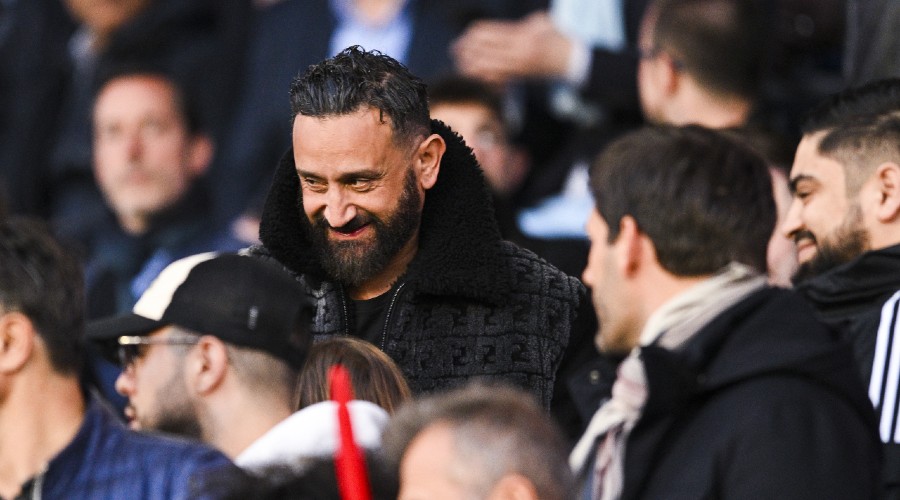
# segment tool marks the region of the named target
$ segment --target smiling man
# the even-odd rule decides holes
[[[900,286],[900,79],[890,79],[847,90],[822,103],[808,118],[790,175],[794,199],[782,228],[783,232],[797,241],[800,269],[795,279],[798,291],[808,298],[825,321],[840,331],[853,347],[860,373],[869,390],[869,397],[880,417],[880,434],[885,447],[885,492],[888,498],[900,498],[900,433],[898,429],[897,374],[900,369],[900,335],[895,335]]]
[[[469,149],[442,123],[430,120],[425,85],[394,59],[353,46],[304,72],[292,85],[293,149],[280,163],[263,213],[257,254],[273,257],[298,276],[318,303],[314,329],[317,336],[354,335],[373,342],[396,361],[417,393],[460,385],[472,376],[500,379],[529,389],[545,407],[550,407],[558,372],[568,349],[574,351],[593,321],[592,314],[577,314],[580,308],[588,307],[582,283],[500,237],[485,180]],[[580,329],[575,320],[587,322]]]

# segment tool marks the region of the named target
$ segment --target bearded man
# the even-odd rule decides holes
[[[900,432],[898,428],[898,372],[900,365],[900,335],[896,335],[900,284],[900,79],[890,79],[847,90],[832,97],[813,112],[806,123],[791,172],[790,183],[794,198],[781,230],[797,242],[800,268],[796,277],[797,288],[817,309],[822,319],[840,331],[853,347],[860,373],[868,388],[869,397],[879,415],[885,462],[884,483],[886,498],[900,498]]]
[[[352,47],[309,69],[292,83],[293,147],[280,163],[262,216],[259,245],[252,253],[277,259],[300,279],[317,302],[314,332],[317,338],[349,334],[371,341],[397,361],[415,392],[427,392],[460,385],[472,376],[499,379],[528,389],[547,407],[563,408],[567,394],[561,391],[553,398],[560,366],[573,367],[572,357],[591,355],[590,341],[594,318],[582,284],[523,249],[501,239],[484,176],[469,148],[444,123],[430,120],[425,85],[398,62],[379,53]]]

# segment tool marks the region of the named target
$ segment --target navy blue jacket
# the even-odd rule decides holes
[[[211,448],[184,440],[131,431],[126,428],[98,401],[90,399],[83,424],[74,438],[59,454],[50,461],[45,471],[34,478],[23,488],[22,498],[135,499],[154,499],[167,500],[214,497],[190,488],[212,472],[219,477],[240,473],[227,457]]]

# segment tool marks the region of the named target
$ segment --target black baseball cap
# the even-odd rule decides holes
[[[177,260],[165,268],[142,295],[130,313],[93,321],[87,325],[87,337],[107,348],[113,347],[120,336],[144,336],[170,324],[202,334],[214,336],[229,344],[261,350],[287,362],[291,367],[300,368],[305,360],[311,341],[312,302],[296,279],[275,262],[251,256],[232,253],[203,253]]]

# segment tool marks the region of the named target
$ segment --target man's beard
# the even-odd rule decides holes
[[[421,195],[416,188],[416,178],[412,168],[407,173],[404,183],[404,187],[395,210],[386,221],[364,210],[360,209],[356,217],[339,229],[350,232],[370,223],[374,232],[374,241],[331,241],[328,236],[331,227],[321,213],[315,216],[311,224],[311,237],[314,249],[325,271],[330,278],[351,288],[358,287],[383,271],[415,233],[420,220]]]
[[[805,231],[798,232],[794,239],[810,238],[818,243],[815,256],[807,262],[800,264],[792,280],[795,285],[817,276],[854,259],[869,250],[870,246],[869,235],[862,223],[862,214],[859,205],[855,204],[851,207],[845,220],[828,241],[819,243],[811,232]]]
[[[159,388],[156,398],[159,409],[156,422],[152,425],[153,430],[198,440],[202,440],[202,430],[199,420],[192,403],[184,387],[183,367],[180,367],[163,387]]]

